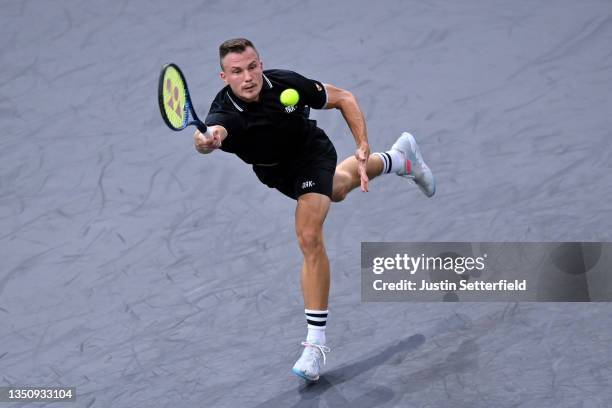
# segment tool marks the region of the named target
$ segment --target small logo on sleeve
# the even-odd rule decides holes
[[[286,113],[290,113],[294,112],[297,108],[297,106],[295,105],[289,105],[291,106],[286,106],[285,109]]]
[[[315,83],[316,88],[319,92],[323,90],[323,88],[317,83]]]

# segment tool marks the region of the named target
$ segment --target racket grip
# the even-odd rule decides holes
[[[203,123],[199,121],[196,124],[197,129],[207,137],[211,137],[212,136],[208,131],[207,126]]]
[[[206,125],[200,122],[196,127],[203,135],[206,139],[209,139],[213,137],[212,133],[209,131]]]

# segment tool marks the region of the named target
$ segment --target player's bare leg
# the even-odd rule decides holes
[[[333,187],[332,198],[334,202],[342,201],[350,191],[360,186],[361,180],[358,171],[358,162],[355,156],[350,156],[340,163],[336,168],[336,169],[333,181]],[[381,174],[383,170],[383,162],[381,158],[377,156],[371,155],[367,163],[366,172],[370,180]]]
[[[330,207],[330,198],[324,195],[315,193],[307,193],[298,198],[295,216],[296,232],[300,248],[304,257],[301,275],[302,287],[306,309],[326,310],[328,305],[329,284],[330,280],[329,262],[324,245],[323,234],[323,224]]]
[[[325,330],[330,282],[329,262],[324,245],[323,232],[323,225],[331,203],[330,197],[316,193],[307,193],[298,198],[295,217],[296,232],[300,248],[304,257],[301,275],[301,279],[308,329],[307,340],[301,343],[306,347],[292,370],[295,374],[309,381],[318,381],[321,362],[325,363],[325,353],[330,350],[325,345]]]

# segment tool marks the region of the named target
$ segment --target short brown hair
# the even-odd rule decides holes
[[[253,48],[253,49],[259,57],[258,51],[250,40],[243,38],[235,38],[224,41],[219,47],[219,51],[220,65],[222,70],[224,69],[222,62],[223,58],[228,54],[233,52],[236,53],[241,53],[245,51],[249,47]]]

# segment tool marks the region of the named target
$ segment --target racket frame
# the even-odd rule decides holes
[[[187,126],[192,125],[196,126],[199,131],[209,138],[208,127],[201,121],[200,121],[194,109],[185,77],[179,67],[173,63],[168,63],[163,66],[159,76],[158,95],[158,101],[161,115],[164,121],[169,128],[175,131],[180,131],[186,128]],[[185,110],[185,120],[183,123],[181,128],[174,127],[167,116],[165,109],[165,103],[163,95],[165,73],[170,67],[176,70],[182,81],[184,86],[185,102],[183,109]]]

